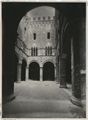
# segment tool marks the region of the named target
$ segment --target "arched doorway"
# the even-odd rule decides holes
[[[38,63],[34,62],[32,62],[29,66],[29,79],[36,80],[40,80],[40,68]]]
[[[50,81],[54,81],[55,77],[55,75],[54,64],[50,62],[46,62],[43,67],[43,80],[45,81],[49,80]]]
[[[26,75],[26,66],[27,64],[25,60],[23,58],[22,62],[21,75],[21,80],[24,81],[25,81]]]

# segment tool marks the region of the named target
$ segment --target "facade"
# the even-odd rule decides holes
[[[22,60],[25,60],[26,64],[25,68],[22,68],[24,69],[26,69],[26,76],[25,80],[32,79],[43,81],[44,79],[47,80],[51,80],[49,79],[55,80],[56,78],[56,36],[55,19],[55,9],[50,7],[40,7],[38,8],[36,8],[28,12],[27,13],[21,20],[19,24],[17,32],[18,32],[17,42],[15,48],[15,50],[17,54],[19,60],[18,61],[18,65],[19,69],[21,69],[19,73],[18,71],[19,76],[18,81],[21,80],[21,75],[22,67]],[[47,9],[47,15],[45,12],[45,16],[41,16],[42,13],[38,11],[39,8],[41,11],[44,11],[44,9]],[[36,12],[37,9],[38,13],[38,15]],[[34,14],[34,13],[37,14],[37,16],[35,15]],[[34,74],[38,74],[37,76]],[[21,65],[19,65],[20,63]],[[49,69],[50,67],[50,71]],[[32,75],[33,73],[33,77]],[[36,68],[37,67],[39,68]],[[32,69],[34,70],[31,70]]]

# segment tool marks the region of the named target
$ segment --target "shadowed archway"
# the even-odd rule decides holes
[[[36,80],[40,80],[40,68],[38,63],[36,62],[32,62],[29,66],[29,79]]]
[[[49,81],[47,80],[51,81],[54,81],[55,79],[55,75],[54,64],[50,62],[46,62],[43,67],[43,80],[45,81]]]

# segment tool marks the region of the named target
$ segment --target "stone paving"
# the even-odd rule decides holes
[[[70,96],[63,88],[59,88],[59,84],[56,84],[56,82],[48,81],[41,82],[39,81],[33,81],[29,80],[31,81],[25,81],[20,83],[16,83],[14,84],[15,90],[15,94],[16,98],[12,101],[6,104],[5,103],[4,109],[4,113],[3,117],[14,118],[14,117],[17,118],[82,118],[84,117],[84,113],[82,109],[83,108],[78,107],[74,105],[70,102]]]

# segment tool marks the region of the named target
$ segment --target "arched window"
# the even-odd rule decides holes
[[[38,48],[36,47],[32,47],[31,50],[31,56],[37,56],[38,54]]]
[[[52,55],[52,47],[50,47],[49,50],[49,55]]]
[[[48,56],[52,55],[52,47],[50,46],[46,47],[45,48],[45,55]]]
[[[34,48],[34,56],[36,56],[36,48],[34,46],[33,50]]]
[[[47,35],[47,39],[50,39],[50,32],[48,32]]]
[[[47,53],[49,57],[49,45],[48,48]]]
[[[47,47],[45,47],[45,56],[47,56]]]
[[[31,56],[33,56],[33,48],[31,48]]]
[[[33,39],[36,40],[36,33],[33,33]]]
[[[37,53],[35,53],[37,57],[38,53],[38,49],[37,46],[35,52]]]

